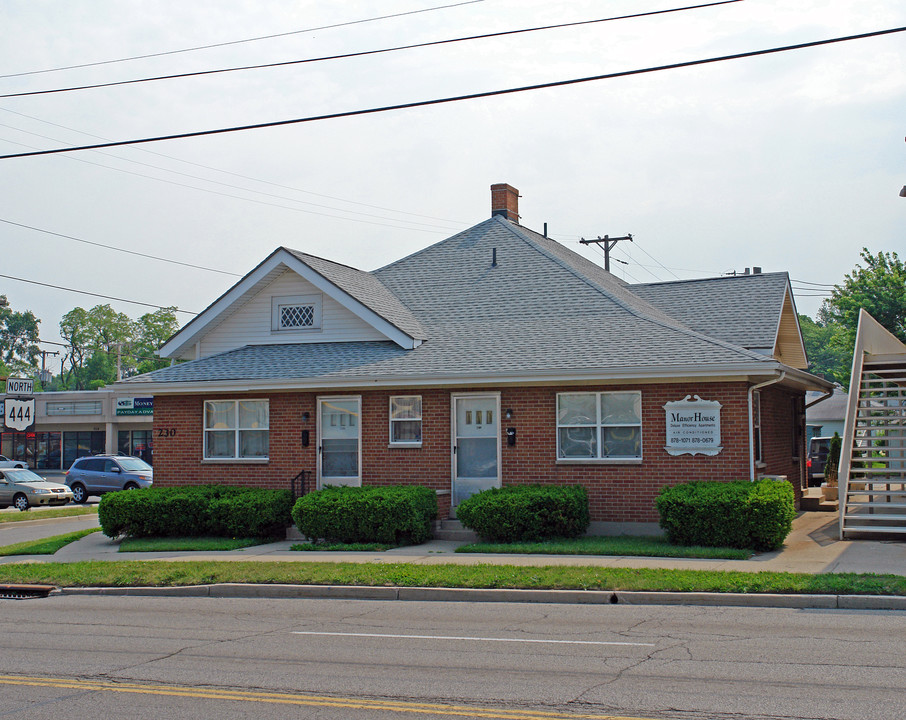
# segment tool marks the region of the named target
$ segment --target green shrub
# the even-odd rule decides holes
[[[583,486],[541,485],[517,485],[491,489],[475,494],[461,503],[457,508],[457,517],[464,526],[473,530],[482,538],[490,542],[521,542],[543,540],[559,537],[577,537],[585,532],[590,522],[587,492]]]
[[[789,482],[766,479],[758,481],[709,482],[695,481],[662,488],[656,500],[661,526],[671,544],[745,548],[759,550],[771,550],[780,548],[791,529],[795,512],[793,487]]]
[[[218,485],[161,487],[104,494],[97,510],[102,531],[109,537],[190,537],[207,535],[225,537],[274,537],[291,522],[292,495],[289,491]]]
[[[302,534],[311,540],[346,543],[380,543],[392,545],[421,544],[432,537],[432,521],[437,517],[437,503],[435,490],[419,486],[399,486],[335,487],[331,486],[305,495],[297,500],[292,509],[292,519]]]

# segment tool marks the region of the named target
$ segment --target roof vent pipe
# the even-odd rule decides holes
[[[496,247],[492,249],[492,267],[496,267],[497,265],[497,249]]]
[[[761,274],[762,272],[762,267],[758,266],[753,266],[752,270],[753,274]]]

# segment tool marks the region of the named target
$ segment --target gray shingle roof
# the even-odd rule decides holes
[[[127,384],[246,380],[295,380],[313,383],[399,379],[417,383],[419,378],[500,377],[553,373],[565,375],[595,372],[604,379],[609,371],[637,371],[657,373],[658,369],[767,364],[772,360],[721,337],[700,332],[701,320],[691,311],[676,318],[664,287],[643,286],[643,294],[577,254],[536,233],[496,217],[369,274],[293,251],[293,255],[363,302],[400,317],[409,312],[428,340],[410,351],[389,342],[357,342],[250,346],[129,379]],[[681,303],[690,302],[689,294],[677,293]],[[779,315],[779,304],[770,308],[772,317]],[[491,265],[495,248],[497,265]]]
[[[383,285],[377,277],[370,273],[304,253],[287,248],[283,248],[341,289],[411,337],[418,339],[425,339],[427,334],[425,329],[409,309]]]
[[[629,285],[628,289],[633,294],[659,308],[691,328],[703,333],[744,347],[770,349],[774,347],[777,337],[781,310],[789,281],[787,272],[658,283]]]

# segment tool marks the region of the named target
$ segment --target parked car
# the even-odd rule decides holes
[[[90,495],[101,495],[107,492],[151,487],[153,483],[153,468],[137,457],[121,455],[100,455],[77,458],[66,473],[65,483],[72,491],[76,503],[85,503]]]
[[[808,482],[808,486],[820,486],[824,478],[824,471],[830,445],[831,437],[815,437],[810,440],[806,463]]]
[[[63,505],[73,500],[73,494],[68,487],[44,479],[30,470],[17,468],[5,468],[0,471],[0,507],[7,507],[11,505],[22,511],[27,510],[30,506],[51,505]]]
[[[28,467],[25,461],[15,460],[11,460],[4,456],[0,454],[0,468],[19,468],[24,469]]]

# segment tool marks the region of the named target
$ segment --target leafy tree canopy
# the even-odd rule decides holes
[[[30,311],[13,311],[9,305],[6,295],[0,295],[0,371],[4,374],[24,374],[32,377],[38,368],[38,364],[41,354],[38,345],[40,320]]]
[[[879,252],[874,256],[864,247],[860,255],[865,266],[857,264],[853,271],[845,276],[844,283],[834,287],[831,298],[824,302],[819,312],[818,321],[838,323],[846,333],[850,348],[853,346],[858,322],[859,311],[862,307],[881,324],[902,341],[906,343],[906,263],[899,258],[896,252]]]

